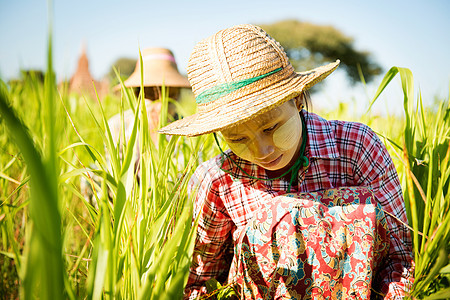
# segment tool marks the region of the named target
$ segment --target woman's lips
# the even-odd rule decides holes
[[[260,165],[261,165],[265,168],[270,168],[276,166],[280,161],[283,155],[280,155],[279,157],[271,161],[267,162],[261,162]]]

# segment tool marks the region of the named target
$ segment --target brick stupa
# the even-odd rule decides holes
[[[92,76],[89,70],[89,62],[86,53],[86,48],[83,44],[81,56],[79,58],[77,68],[74,74],[71,78],[69,82],[69,93],[73,93],[82,96],[90,97],[91,99],[95,99],[96,97],[94,86],[94,84],[100,99],[107,93],[108,83],[103,81],[102,82],[95,80]]]

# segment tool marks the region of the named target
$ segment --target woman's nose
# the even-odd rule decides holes
[[[263,159],[269,156],[274,152],[275,148],[273,144],[273,142],[271,138],[267,136],[255,136],[252,142],[252,147],[251,151],[256,159]]]

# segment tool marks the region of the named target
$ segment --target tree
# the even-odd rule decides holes
[[[372,60],[370,52],[355,50],[353,43],[353,38],[347,36],[332,26],[317,25],[296,20],[284,20],[272,24],[260,25],[265,31],[283,46],[292,64],[297,71],[305,71],[326,63],[340,59],[341,65],[346,72],[352,84],[360,81],[360,76],[358,68],[360,68],[366,82],[370,81],[382,71],[380,66]]]
[[[121,79],[124,80],[128,78],[131,75],[135,68],[137,59],[127,58],[118,58],[113,64],[108,74],[110,81],[113,85],[115,85],[119,83],[119,81],[115,72],[114,67],[120,75]]]
[[[41,70],[37,70],[33,69],[26,70],[22,69],[24,70],[20,70],[21,76],[22,81],[32,80],[36,80],[41,83],[44,83],[45,73],[45,72]]]

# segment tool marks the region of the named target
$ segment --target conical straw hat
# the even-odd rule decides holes
[[[189,81],[179,73],[175,59],[172,52],[170,50],[163,48],[148,48],[141,51],[143,66],[143,86],[160,86],[189,88],[190,86]],[[141,74],[140,61],[138,58],[135,69],[128,79],[123,82],[126,87],[141,87]]]
[[[158,130],[162,134],[194,136],[222,130],[240,124],[290,100],[326,77],[338,67],[339,61],[304,72],[296,73],[291,65],[285,52],[281,45],[260,28],[253,25],[238,25],[221,31],[206,39],[199,42],[194,48],[187,67],[188,75],[196,100],[198,108],[197,113],[174,122]]]

